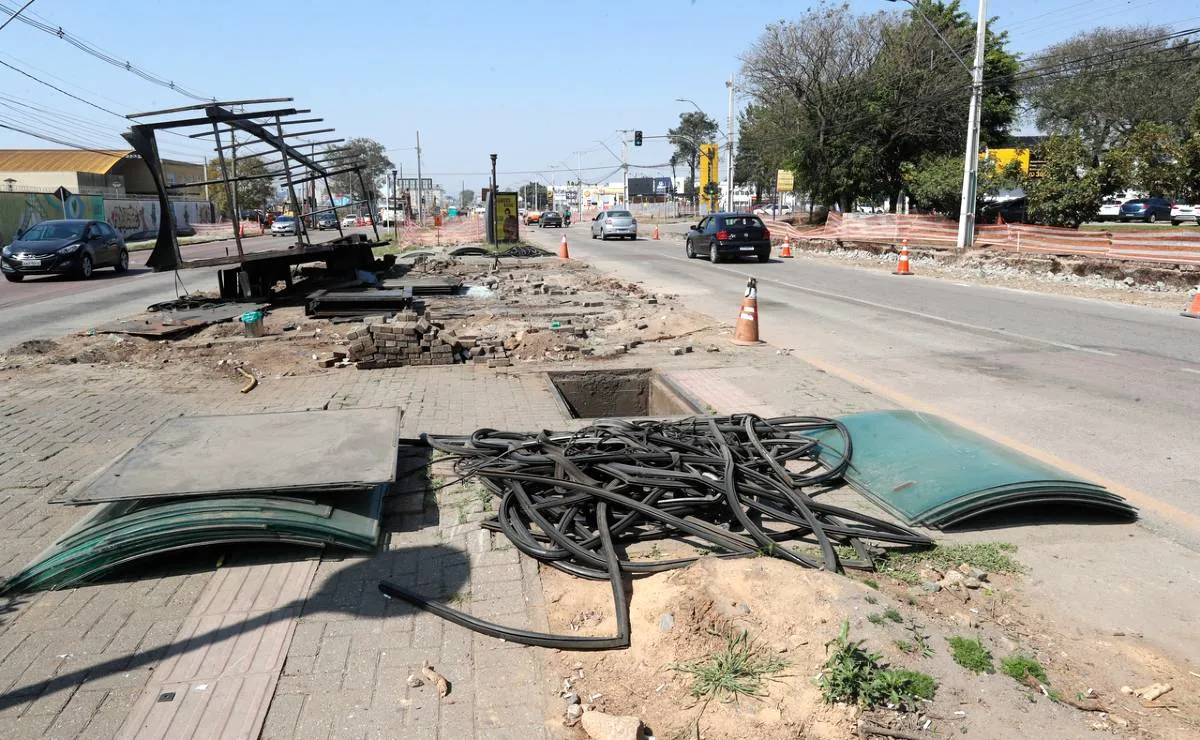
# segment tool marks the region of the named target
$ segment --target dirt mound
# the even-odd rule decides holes
[[[825,572],[800,569],[789,563],[770,558],[727,560],[706,557],[690,567],[635,581],[631,603],[632,643],[628,650],[596,654],[564,653],[554,656],[558,678],[570,678],[571,690],[603,712],[638,715],[659,738],[693,737],[689,729],[699,718],[700,736],[715,738],[842,738],[853,736],[853,709],[826,705],[812,679],[825,659],[824,642],[833,632],[850,599],[866,589],[854,581]],[[764,653],[784,659],[786,668],[762,684],[763,697],[743,697],[735,702],[705,701],[691,696],[692,677],[673,668],[677,664],[704,660],[725,648],[731,630],[745,630]],[[548,568],[542,573],[552,628],[557,632],[599,636],[616,631],[606,584],[585,584]]]
[[[42,355],[55,353],[59,348],[58,344],[52,340],[40,339],[34,339],[23,342],[12,347],[7,354],[16,355]]]

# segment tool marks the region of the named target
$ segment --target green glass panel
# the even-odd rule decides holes
[[[849,430],[853,452],[846,478],[852,486],[907,523],[942,526],[1001,508],[1036,504],[1059,503],[1099,507],[1132,517],[1136,512],[1123,499],[1094,484],[1070,476],[1060,470],[935,415],[903,410],[886,410],[855,414],[838,418]],[[843,452],[843,441],[836,432],[822,432],[816,435],[822,445],[822,458],[831,458]]]

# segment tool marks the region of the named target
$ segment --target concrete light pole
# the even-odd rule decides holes
[[[963,195],[960,207],[960,217],[956,248],[962,250],[972,247],[974,242],[976,197],[978,181],[978,160],[980,133],[980,117],[983,88],[983,70],[986,36],[986,0],[979,0],[977,20],[975,53],[972,69],[972,93],[969,114],[968,132],[964,168]]]
[[[733,189],[734,183],[734,80],[732,74],[726,84],[728,91],[728,106],[726,138],[727,164],[727,192],[726,209],[731,212],[735,210]]]
[[[959,224],[956,242],[956,250],[963,250],[973,246],[974,240],[976,199],[978,180],[978,161],[980,130],[980,115],[983,87],[983,70],[985,51],[987,19],[986,12],[987,0],[979,0],[977,18],[975,51],[973,65],[968,70],[972,76],[972,85],[964,166],[964,172]],[[966,69],[965,62],[934,25],[921,11],[913,0],[902,0],[913,8],[913,12],[924,20],[959,63]],[[888,0],[895,3],[899,0]]]

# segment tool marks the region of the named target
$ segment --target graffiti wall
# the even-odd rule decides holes
[[[157,231],[159,220],[159,204],[157,200],[123,199],[106,198],[104,202],[104,218],[125,237],[144,232],[151,235]],[[213,223],[215,214],[212,205],[206,201],[172,201],[172,207],[177,228],[185,228],[194,224]]]
[[[65,203],[53,194],[44,193],[0,192],[0,243],[7,244],[13,240],[17,232],[30,227],[45,220],[67,218],[92,219],[99,220],[105,218],[105,204],[102,196],[86,195],[73,195],[68,197]]]
[[[0,192],[0,244],[9,244],[19,230],[26,229],[42,221],[61,218],[106,220],[125,237],[144,231],[148,239],[156,233],[159,221],[159,205],[157,200],[123,199],[106,198],[98,195],[70,195],[64,204],[55,194],[42,193]],[[176,201],[172,203],[177,227],[182,228],[195,224],[212,223],[216,214],[213,207],[208,201]]]

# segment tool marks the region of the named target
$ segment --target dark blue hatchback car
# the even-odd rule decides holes
[[[1160,219],[1169,221],[1171,217],[1172,204],[1168,199],[1157,197],[1130,200],[1122,204],[1118,212],[1118,221],[1127,222],[1132,219],[1141,220],[1148,223],[1153,223]]]
[[[14,241],[0,252],[0,271],[9,282],[20,282],[26,275],[49,274],[71,274],[84,279],[91,277],[95,268],[112,266],[118,273],[128,270],[129,256],[124,239],[110,224],[100,221],[65,219],[43,221],[21,232]]]

